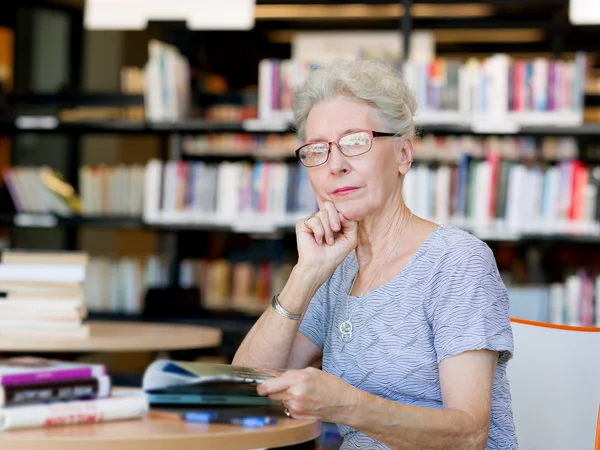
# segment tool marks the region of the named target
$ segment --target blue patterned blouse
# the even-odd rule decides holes
[[[488,349],[501,352],[493,383],[491,418],[487,450],[510,450],[518,448],[512,414],[509,384],[506,373],[506,365],[512,355],[513,342],[509,316],[509,299],[491,250],[485,243],[465,232],[442,224],[431,233],[400,274],[387,283],[359,297],[347,295],[358,269],[356,256],[353,251],[321,287],[311,302],[299,330],[323,350],[323,370],[341,378],[351,385],[379,396],[405,404],[436,408],[443,408],[438,366],[443,359],[469,350]],[[385,449],[389,448],[362,433],[340,424],[338,429],[344,440],[341,449]],[[339,326],[350,317],[353,326],[352,339],[345,343]]]

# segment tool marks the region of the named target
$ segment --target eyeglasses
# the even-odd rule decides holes
[[[371,149],[373,138],[378,137],[393,137],[397,134],[365,130],[359,130],[340,136],[336,141],[326,142],[315,142],[307,144],[301,147],[295,152],[297,157],[304,166],[309,167],[315,167],[326,163],[329,157],[331,150],[331,145],[335,144],[345,156],[350,157],[358,156],[368,152]]]

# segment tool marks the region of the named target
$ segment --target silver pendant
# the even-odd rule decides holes
[[[349,319],[341,323],[339,328],[342,335],[342,340],[344,343],[348,343],[352,340],[352,336],[353,326],[352,322]]]

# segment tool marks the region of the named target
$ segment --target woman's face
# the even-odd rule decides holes
[[[332,143],[328,161],[320,166],[308,168],[308,175],[320,205],[327,200],[332,201],[339,212],[349,219],[359,221],[372,214],[397,196],[397,201],[401,201],[400,189],[401,177],[404,172],[406,154],[395,138],[388,137],[375,137],[372,142],[372,147],[368,152],[357,156],[346,157],[336,145]],[[336,141],[341,136],[356,130],[367,130],[383,132],[391,131],[384,128],[376,113],[376,109],[367,103],[352,97],[340,96],[333,99],[315,104],[308,115],[306,123],[306,143]]]

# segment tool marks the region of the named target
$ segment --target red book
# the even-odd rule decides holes
[[[580,221],[584,219],[585,200],[584,196],[585,192],[585,187],[588,183],[589,179],[589,171],[583,164],[581,161],[574,161],[573,166],[572,189],[571,193],[572,197],[568,218],[572,221]]]

